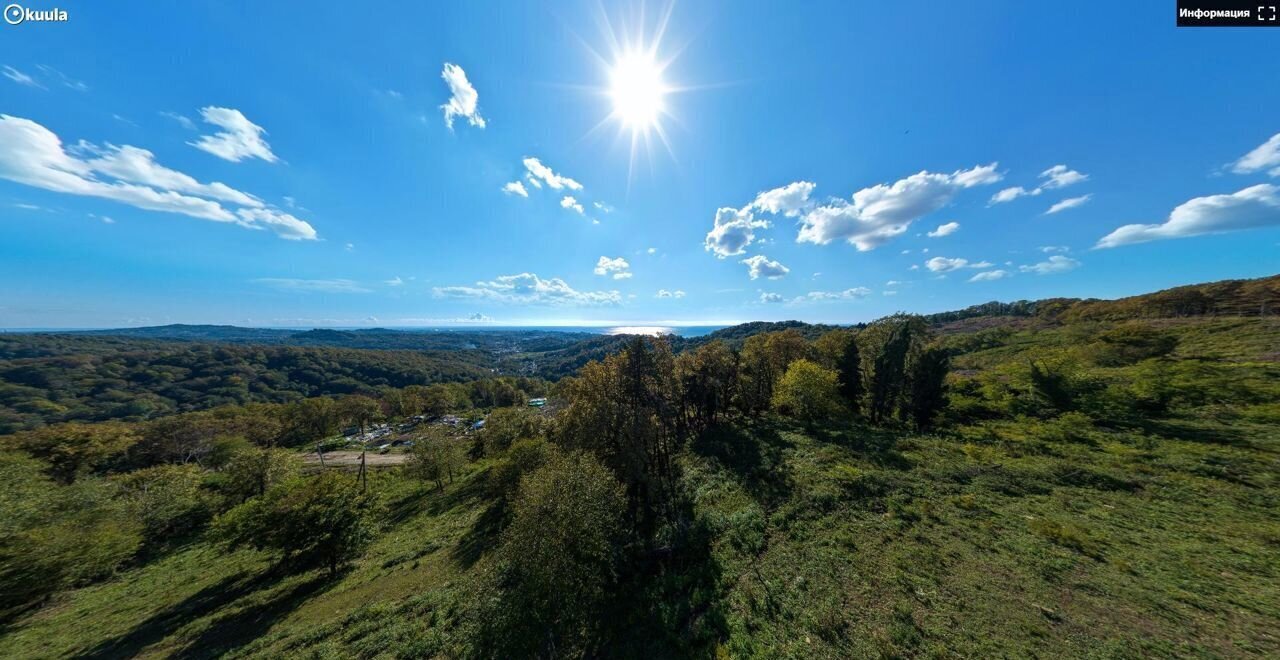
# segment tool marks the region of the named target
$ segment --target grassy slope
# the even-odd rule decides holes
[[[654,656],[715,649],[734,657],[858,657],[884,655],[1008,657],[1274,657],[1280,653],[1280,482],[1280,422],[1266,406],[1189,409],[1144,430],[1064,429],[1050,421],[1002,420],[950,429],[936,436],[899,435],[853,426],[806,430],[775,419],[723,430],[695,441],[681,460],[696,519],[709,531],[705,555],[627,591],[634,610],[613,633],[611,655]],[[232,656],[394,657],[431,655],[451,649],[468,572],[492,541],[493,519],[483,492],[483,465],[439,495],[387,473],[375,473],[370,485],[388,501],[387,530],[353,568],[332,583],[317,573],[281,576],[253,552],[225,554],[199,543],[107,582],[65,595],[0,636],[0,657],[62,657],[79,654],[203,657],[230,650]],[[1280,383],[1274,352],[1280,344],[1280,328],[1271,320],[1170,321],[1181,361],[1203,363],[1258,391],[1275,392]],[[979,370],[1078,342],[1094,331],[1077,326],[1013,336],[1009,344],[964,356],[959,367]]]

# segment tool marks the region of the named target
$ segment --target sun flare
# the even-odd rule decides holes
[[[653,53],[640,51],[623,53],[611,68],[609,94],[613,104],[613,113],[622,123],[634,132],[642,132],[655,127],[665,109],[664,101],[667,89],[662,77],[662,68],[655,60]]]

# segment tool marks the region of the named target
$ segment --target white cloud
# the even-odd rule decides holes
[[[669,298],[680,299],[686,296],[685,291],[677,290],[670,291],[665,289],[661,289],[656,293],[656,297],[661,298]]]
[[[760,295],[760,303],[780,303],[784,300],[782,295],[776,293],[762,292]]]
[[[810,205],[809,197],[815,187],[814,183],[803,181],[799,181],[758,194],[750,207],[764,212],[776,214],[782,214],[789,217],[797,217]]]
[[[252,281],[280,290],[294,292],[335,293],[367,293],[371,291],[349,279],[306,279],[284,278],[260,278]]]
[[[1186,237],[1280,225],[1280,188],[1269,184],[1259,184],[1233,193],[1194,198],[1176,207],[1165,222],[1156,224],[1131,224],[1120,227],[1098,241],[1096,248],[1107,248],[1156,240]]]
[[[1048,214],[1052,214],[1071,209],[1076,208],[1085,204],[1093,197],[1092,193],[1081,196],[1065,199],[1054,204],[1044,213]]]
[[[997,163],[946,174],[922,171],[891,184],[881,184],[860,190],[852,195],[852,204],[841,200],[811,209],[803,218],[797,241],[826,244],[834,240],[844,240],[862,251],[870,250],[905,232],[912,222],[947,205],[960,190],[996,182],[1002,178],[996,170]]]
[[[1045,180],[1038,186],[1029,190],[1019,185],[1001,190],[990,199],[989,205],[1009,202],[1024,196],[1037,196],[1046,190],[1059,189],[1082,182],[1088,179],[1087,175],[1071,169],[1064,165],[1058,164],[1042,172],[1039,177]]]
[[[318,237],[316,232],[310,224],[288,213],[276,209],[262,208],[243,208],[236,211],[237,216],[243,225],[253,228],[268,228],[282,238],[290,240],[314,240]]]
[[[402,286],[405,282],[398,276],[396,276],[391,279],[383,281],[387,286],[397,287]]]
[[[465,117],[470,125],[483,129],[486,125],[485,119],[479,114],[478,101],[478,93],[468,79],[464,70],[460,67],[451,63],[445,63],[442,72],[441,76],[446,82],[451,92],[451,96],[447,103],[441,106],[447,127],[452,130],[455,117]]]
[[[932,272],[948,272],[966,267],[970,264],[967,259],[959,258],[934,257],[925,262],[925,266]]]
[[[528,198],[528,193],[521,181],[518,180],[507,183],[501,188],[504,193],[517,195]]]
[[[1046,189],[1053,189],[1062,188],[1082,182],[1088,179],[1088,175],[1072,170],[1064,165],[1060,164],[1052,167],[1039,174],[1041,178],[1048,179],[1040,186]]]
[[[845,290],[831,292],[825,291],[812,291],[797,297],[790,302],[793,304],[797,304],[809,302],[820,302],[844,300],[852,300],[865,298],[871,294],[871,290],[865,287],[856,287]]]
[[[348,242],[344,244],[344,249],[349,252],[354,250],[355,246],[353,243]]]
[[[1009,202],[1024,196],[1034,196],[1039,195],[1042,191],[1039,187],[1029,190],[1020,186],[1014,186],[1002,190],[993,195],[988,204],[995,204]]]
[[[266,207],[258,198],[218,183],[204,184],[187,175],[159,165],[149,151],[129,146],[100,148],[84,141],[68,153],[57,135],[34,121],[0,114],[0,178],[52,191],[112,200],[146,210],[175,213],[212,221],[234,223],[248,228],[269,229],[286,239],[314,239],[317,233],[309,224],[291,215]],[[241,205],[246,208],[228,209],[219,202]]]
[[[269,144],[262,138],[266,131],[246,118],[239,110],[210,106],[201,109],[201,116],[205,122],[217,126],[223,130],[212,135],[201,136],[197,141],[188,144],[225,160],[239,162],[247,158],[259,158],[270,163],[278,162],[278,158],[271,150]]]
[[[998,270],[994,270],[977,273],[968,280],[970,282],[974,282],[995,281],[1010,276],[1010,273],[1005,270],[1002,269]]]
[[[755,218],[750,207],[740,210],[729,207],[719,208],[716,214],[713,228],[704,238],[704,249],[712,252],[719,258],[743,254],[755,237],[755,230],[769,227],[769,221]]]
[[[18,84],[43,89],[45,88],[31,76],[20,71],[10,66],[5,65],[1,73],[6,77]]]
[[[934,238],[947,236],[956,232],[960,228],[960,224],[957,222],[949,222],[938,226],[935,230],[926,233],[928,237]]]
[[[615,280],[620,279],[626,279],[632,277],[632,273],[629,271],[630,265],[623,257],[611,258],[602,255],[598,260],[593,272],[597,275],[604,276],[611,275]]]
[[[602,202],[597,201],[592,204],[595,208],[603,213],[608,214],[613,212],[614,208],[611,206]]]
[[[560,278],[543,279],[532,273],[500,276],[489,282],[478,282],[472,286],[437,287],[432,290],[435,296],[449,298],[475,298],[504,303],[550,305],[615,305],[621,303],[621,294],[617,291],[606,291],[584,292],[575,290]]]
[[[559,175],[543,164],[537,157],[525,157],[522,161],[527,171],[527,177],[535,187],[541,187],[543,183],[555,190],[567,189],[576,191],[584,189],[580,183],[571,178]]]
[[[573,210],[579,214],[584,214],[584,207],[572,196],[567,196],[567,195],[562,198],[560,204],[562,208]]]
[[[167,168],[157,163],[152,152],[137,147],[108,145],[101,149],[82,141],[77,149],[96,156],[85,161],[91,170],[119,180],[142,184],[156,188],[170,190],[257,208],[264,206],[260,199],[232,188],[220,182],[202,184],[189,175]]]
[[[1280,133],[1277,133],[1264,143],[1251,151],[1232,164],[1232,171],[1239,174],[1248,174],[1270,168],[1268,174],[1273,177],[1280,177]]]
[[[1052,253],[1059,252],[1063,253],[1067,252],[1071,249],[1066,246],[1043,246],[1038,248],[1041,252],[1046,253]]]
[[[1024,265],[1019,268],[1020,272],[1034,273],[1038,275],[1044,275],[1062,273],[1075,269],[1081,265],[1079,261],[1072,258],[1061,255],[1052,255],[1045,261],[1032,265]]]
[[[894,296],[898,294],[899,292],[895,290],[883,290],[882,293],[883,296]]]
[[[652,255],[656,254],[658,250],[657,249],[656,247],[648,247],[646,251],[647,254]]]
[[[755,280],[762,276],[768,279],[778,279],[789,273],[789,268],[776,261],[769,259],[762,255],[755,255],[739,262],[748,265],[750,279]]]

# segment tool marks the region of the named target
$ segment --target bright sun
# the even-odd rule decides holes
[[[656,62],[652,53],[640,52],[629,52],[621,55],[611,69],[609,94],[612,100],[614,115],[634,132],[643,132],[656,126],[665,109],[664,98],[668,91],[662,78],[662,67]]]

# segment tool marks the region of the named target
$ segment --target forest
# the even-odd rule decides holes
[[[1185,287],[1118,301],[1055,300],[996,304],[933,316],[899,314],[853,327],[748,323],[701,338],[581,338],[514,351],[361,349],[92,335],[0,336],[0,469],[10,487],[0,493],[0,655],[7,657],[1274,657],[1280,653],[1280,508],[1277,472],[1280,425],[1280,277]],[[465,417],[464,426],[415,425],[402,465],[357,472],[309,460],[348,428],[443,417]]]

